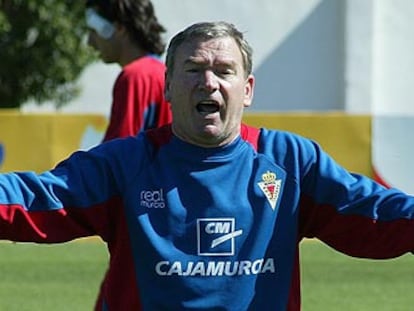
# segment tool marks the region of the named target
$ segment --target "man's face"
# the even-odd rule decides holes
[[[250,75],[246,78],[241,51],[233,38],[228,37],[205,40],[197,39],[184,43],[177,48],[174,63],[173,72],[168,73],[166,83],[166,98],[170,101],[173,114],[173,130],[176,135],[187,142],[206,147],[213,147],[226,144],[232,141],[240,133],[240,125],[244,108],[250,106],[253,94],[254,77]]]
[[[99,54],[103,62],[110,63],[119,62],[120,54],[119,48],[121,46],[118,41],[118,31],[116,23],[112,23],[108,20],[99,15],[99,7],[91,7],[86,9],[86,22],[88,26],[89,31],[88,40],[88,44],[96,50]]]
[[[117,63],[119,60],[119,53],[118,48],[119,46],[116,41],[116,38],[113,37],[108,39],[104,39],[97,34],[95,30],[89,28],[88,44],[95,49],[98,53],[103,62],[108,63]]]

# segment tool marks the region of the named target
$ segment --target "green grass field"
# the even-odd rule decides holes
[[[340,311],[407,311],[414,310],[414,256],[410,254],[394,259],[377,261],[352,258],[338,253],[318,242],[308,241],[301,244],[302,296],[303,311],[325,310]]]
[[[94,240],[55,245],[44,245],[0,243],[0,311],[47,311],[52,310],[89,311],[93,309],[96,294],[107,263],[107,251],[103,244]],[[301,247],[302,259],[302,289],[303,311],[339,310],[354,311],[401,311],[414,310],[414,256],[408,255],[390,261],[374,261],[354,259],[337,253],[317,242],[303,242]]]
[[[96,295],[107,264],[107,252],[104,244],[95,241],[80,241],[57,245],[14,244],[10,243],[0,243],[0,311],[47,311],[51,310],[70,311],[93,310]]]

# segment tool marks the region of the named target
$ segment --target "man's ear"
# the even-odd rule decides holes
[[[249,75],[246,80],[245,84],[244,101],[244,107],[248,107],[251,105],[253,97],[254,91],[254,87],[255,79],[253,75]]]

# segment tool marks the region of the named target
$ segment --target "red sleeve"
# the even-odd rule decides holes
[[[327,204],[317,204],[310,196],[302,195],[300,206],[300,239],[304,237],[309,238],[317,238],[333,248],[341,252],[354,257],[377,259],[395,258],[408,252],[412,252],[414,248],[414,243],[411,237],[414,236],[414,220],[411,216],[405,218],[401,217],[387,220],[379,220],[356,213],[349,213],[339,212],[335,206]],[[392,215],[391,205],[398,206],[398,204],[392,204],[393,199],[391,195],[382,200],[391,202],[389,206],[382,213]],[[363,207],[362,203],[357,207],[360,211]],[[400,200],[400,206],[403,206],[403,200]],[[394,197],[398,196],[397,192]]]
[[[19,242],[56,243],[69,241],[77,238],[97,235],[106,241],[112,236],[112,227],[108,220],[115,219],[122,208],[116,209],[108,209],[107,207],[112,205],[121,207],[122,203],[119,197],[115,197],[110,200],[102,204],[98,204],[85,208],[65,208],[50,210],[27,211],[23,206],[16,204],[0,204],[0,240],[2,239]]]

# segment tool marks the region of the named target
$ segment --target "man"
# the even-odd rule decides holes
[[[163,96],[164,86],[165,65],[160,61],[159,57],[164,51],[165,45],[161,37],[166,29],[158,22],[151,0],[139,0],[133,1],[121,0],[117,1],[111,0],[87,0],[86,21],[90,30],[88,43],[99,52],[102,60],[106,63],[117,63],[123,68],[115,82],[113,89],[113,98],[109,123],[103,141],[121,137],[132,136],[143,130],[154,128],[169,123],[171,119],[171,113],[169,105]]]
[[[98,234],[109,244],[110,266],[99,310],[300,310],[299,256],[298,245],[303,237],[314,237],[349,255],[370,258],[391,258],[414,250],[414,198],[395,189],[387,189],[363,176],[349,173],[325,153],[316,143],[291,133],[250,127],[241,123],[243,109],[251,104],[255,80],[252,74],[252,50],[239,31],[233,25],[223,22],[194,24],[176,35],[170,43],[167,56],[166,97],[171,102],[174,119],[172,125],[141,133],[139,137],[112,141],[85,152],[78,152],[52,170],[38,176],[30,173],[0,174],[0,238],[17,241],[60,242],[83,236]]]

